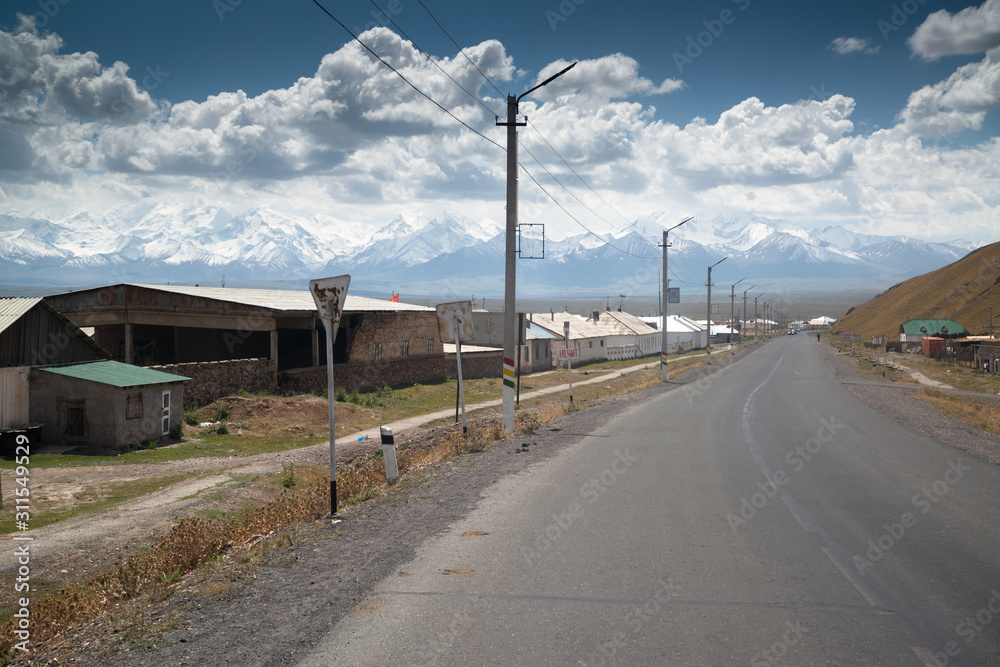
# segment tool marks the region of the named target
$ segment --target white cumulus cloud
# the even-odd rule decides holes
[[[951,55],[979,53],[1000,46],[1000,0],[988,0],[978,7],[970,7],[953,14],[944,9],[931,13],[909,39],[908,42],[914,54],[930,61]]]

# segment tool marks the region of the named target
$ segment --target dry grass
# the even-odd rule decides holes
[[[68,586],[47,600],[33,604],[31,620],[31,646],[36,647],[41,643],[55,638],[73,626],[87,621],[141,595],[158,595],[186,573],[222,554],[265,536],[279,528],[323,516],[329,509],[329,485],[314,473],[295,490],[286,490],[278,497],[262,507],[248,508],[236,520],[227,522],[216,519],[185,518],[152,545],[148,552],[122,561],[111,569],[89,580]],[[0,631],[0,661],[16,658],[14,624],[10,620]]]
[[[963,396],[956,396],[932,389],[925,388],[920,397],[932,405],[940,412],[955,419],[968,423],[981,430],[1000,437],[1000,412],[995,401],[984,399],[973,399]]]
[[[169,595],[180,579],[205,564],[211,565],[231,556],[237,565],[257,562],[267,550],[295,538],[281,529],[328,515],[330,504],[329,474],[318,467],[295,468],[295,485],[285,485],[277,478],[274,485],[281,495],[261,506],[248,506],[228,520],[221,518],[184,518],[145,553],[119,562],[114,568],[86,581],[70,585],[42,602],[35,602],[32,610],[31,643],[33,647],[61,638],[67,631],[103,615],[118,620],[110,623],[122,637],[139,631],[147,621],[143,612],[134,623],[126,620],[135,615],[125,603],[142,598],[162,599]],[[508,435],[498,414],[471,421],[466,435],[456,425],[424,446],[401,445],[396,454],[400,476],[431,464],[473,452],[482,452]],[[603,399],[660,383],[658,369],[633,373],[598,384],[581,386],[574,391],[574,404],[570,406],[564,393],[544,398],[523,406],[516,419],[516,433],[532,433],[549,421]],[[363,457],[337,471],[338,510],[387,493],[384,462],[379,452]],[[12,620],[0,627],[0,664],[17,658]],[[691,358],[671,369],[674,379],[704,363]],[[204,596],[225,593],[229,586],[217,582]],[[288,470],[276,476],[288,477]]]

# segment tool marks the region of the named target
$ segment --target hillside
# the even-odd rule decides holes
[[[864,336],[880,335],[897,336],[900,324],[910,319],[931,318],[948,318],[961,323],[972,334],[985,333],[989,327],[991,306],[996,330],[1000,329],[1000,241],[976,250],[960,260],[942,268],[900,283],[865,303],[855,307],[833,325],[833,333],[855,333]]]

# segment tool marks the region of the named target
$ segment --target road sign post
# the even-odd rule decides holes
[[[565,349],[558,352],[561,359],[564,358],[567,362],[569,393],[569,401],[572,406],[573,400],[571,359],[577,356],[578,352],[576,349],[569,349],[569,323],[567,320],[564,324],[564,333]]]
[[[310,290],[326,331],[326,356],[328,383],[328,404],[331,508],[331,517],[337,513],[335,422],[335,401],[333,351],[333,346],[350,281],[349,274],[330,278],[311,280],[309,284]]]
[[[436,307],[439,327],[439,333],[443,342],[454,342],[456,346],[456,356],[458,385],[457,389],[458,399],[461,407],[463,426],[463,435],[467,435],[467,428],[461,360],[461,341],[475,339],[475,334],[472,316],[472,305],[470,300],[440,304]]]

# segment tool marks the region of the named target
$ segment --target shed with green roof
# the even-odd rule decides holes
[[[34,368],[31,381],[31,421],[42,424],[42,442],[46,444],[77,445],[92,449],[125,451],[137,445],[167,438],[181,424],[184,382],[190,378],[160,371],[107,360]]]
[[[964,326],[954,320],[946,319],[913,319],[901,324],[899,332],[900,342],[920,342],[926,336],[949,338],[957,337],[964,333]]]

